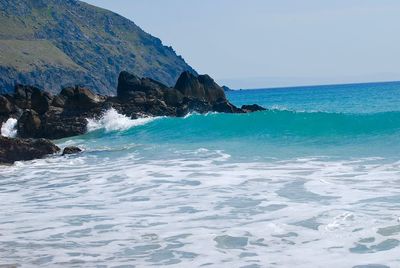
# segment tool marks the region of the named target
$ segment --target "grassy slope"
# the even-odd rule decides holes
[[[38,69],[47,68],[48,66],[52,66],[56,68],[79,69],[84,70],[74,62],[63,52],[47,40],[0,40],[0,63],[13,68],[21,72],[29,72]]]
[[[81,84],[86,84],[101,93],[114,93],[119,72],[125,69],[141,76],[148,76],[170,85],[172,85],[183,70],[195,71],[170,48],[163,46],[160,40],[144,32],[132,22],[112,12],[77,1],[71,0],[0,0],[0,66],[4,68],[13,68],[19,76],[31,76],[27,81],[35,81],[37,85],[46,84],[36,73],[46,71],[50,74],[45,79],[51,79],[51,73],[63,68],[63,74],[72,77],[66,77],[66,81],[73,80],[76,71],[85,72],[84,81],[75,81]],[[63,84],[62,78],[59,84]],[[55,91],[59,89],[48,89]],[[57,77],[61,76],[56,72]],[[2,86],[0,77],[0,87]]]

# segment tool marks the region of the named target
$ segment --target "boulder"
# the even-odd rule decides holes
[[[146,103],[147,101],[146,94],[144,92],[138,91],[136,91],[131,93],[131,98],[135,104],[142,105]]]
[[[53,103],[53,105],[57,107],[61,107],[73,111],[80,112],[87,111],[98,106],[105,100],[102,97],[94,94],[90,89],[78,86],[74,88],[64,88],[61,92],[57,97]]]
[[[203,86],[206,94],[206,101],[210,102],[211,103],[227,101],[223,88],[218,85],[210,76],[206,75],[201,75],[197,77],[199,78],[198,79]]]
[[[0,115],[8,115],[13,112],[13,105],[9,100],[9,99],[4,96],[1,96],[0,94]]]
[[[144,112],[148,115],[157,116],[176,116],[176,108],[172,106],[168,106],[165,102],[159,99],[152,99],[147,102],[143,108],[142,112]]]
[[[238,108],[234,105],[226,101],[222,101],[222,102],[215,103],[212,108],[213,111],[223,113],[244,113],[244,111]]]
[[[64,108],[66,104],[66,102],[69,98],[73,98],[75,89],[72,87],[65,87],[67,88],[63,88],[59,94],[55,96],[54,96],[52,101],[51,106],[59,108]]]
[[[187,114],[192,112],[201,113],[206,113],[212,111],[212,106],[210,103],[196,99],[194,99],[184,98],[182,105],[179,106],[177,110],[177,116],[181,117],[187,115]]]
[[[15,91],[14,96],[15,103],[19,108],[24,109],[31,109],[31,96],[33,91],[36,90],[41,90],[35,87],[17,84],[15,87]]]
[[[51,106],[60,108],[64,108],[65,107],[65,103],[66,99],[59,95],[56,96],[55,95],[52,101]]]
[[[129,99],[136,98],[137,92],[141,92],[145,95],[148,96],[152,95],[158,98],[162,98],[163,94],[168,88],[167,86],[161,83],[149,78],[141,78],[128,72],[124,71],[120,73],[118,80],[117,95],[120,100],[125,100]]]
[[[8,116],[6,116],[0,115],[0,129],[4,123],[8,120]]]
[[[182,103],[184,97],[183,96],[181,92],[173,88],[169,88],[165,90],[164,95],[164,100],[166,104],[171,106],[175,106],[175,107]]]
[[[31,108],[37,112],[38,114],[42,114],[46,113],[49,109],[51,105],[52,101],[52,97],[50,93],[42,91],[36,88],[34,88],[31,95]]]
[[[181,74],[176,83],[174,88],[178,90],[184,96],[190,98],[201,100],[205,100],[206,96],[206,94],[204,88],[200,83],[197,77],[193,74],[187,71]]]
[[[80,135],[85,134],[87,130],[87,117],[83,115],[70,115],[68,116],[61,113],[55,113],[47,116],[42,120],[42,125],[40,134],[35,137],[39,137],[53,139],[58,139]]]
[[[203,75],[197,76],[189,72],[183,72],[178,79],[176,84],[174,88],[181,92],[185,98],[186,97],[203,101],[206,101],[213,104],[216,102],[221,102],[226,101],[225,91],[208,75]]]
[[[64,149],[62,155],[64,156],[66,155],[77,154],[83,151],[79,148],[74,146],[70,146],[65,148]]]
[[[138,90],[141,84],[141,79],[137,76],[125,71],[121,72],[118,79],[117,94],[118,98],[122,99],[127,98],[131,98],[134,91],[141,91],[139,90]]]
[[[42,158],[48,155],[56,153],[60,151],[58,147],[48,140],[42,139],[37,140],[27,139],[14,138],[0,137],[0,163],[5,164],[11,164],[17,161],[25,161]]]
[[[252,104],[254,105],[244,105],[240,108],[245,112],[247,113],[252,112],[263,111],[267,110],[263,107],[256,104]]]
[[[33,110],[25,110],[22,115],[19,119],[17,124],[18,134],[20,137],[25,138],[38,137],[40,136],[41,126],[41,120],[38,114]]]

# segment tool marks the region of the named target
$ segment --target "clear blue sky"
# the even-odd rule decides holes
[[[311,0],[154,0],[86,0],[86,2],[112,10],[132,20],[146,31],[160,38],[164,44],[173,46],[175,50],[185,58],[189,64],[201,73],[207,73],[214,77],[221,83],[225,83],[236,88],[240,87],[247,88],[293,85],[400,80],[400,0],[337,0],[333,1]]]

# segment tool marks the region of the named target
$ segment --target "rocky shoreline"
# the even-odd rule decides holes
[[[1,146],[0,157],[0,163],[10,163],[20,160],[30,160],[60,151],[51,146],[41,147],[45,141],[51,144],[49,140],[30,140],[34,139],[59,139],[84,134],[87,130],[87,118],[99,118],[106,110],[113,108],[119,113],[134,119],[149,116],[167,116],[182,117],[191,112],[204,113],[211,112],[234,113],[246,113],[258,111],[265,109],[255,104],[251,105],[245,105],[239,108],[229,102],[226,97],[223,89],[208,75],[195,75],[189,72],[185,72],[181,74],[174,87],[169,87],[159,82],[149,78],[141,78],[127,72],[121,72],[118,79],[117,96],[104,96],[93,93],[89,88],[79,86],[63,88],[58,95],[53,95],[34,86],[16,85],[14,95],[0,95],[0,125],[12,118],[17,119],[17,138],[12,139],[2,137],[0,141]],[[42,154],[35,153],[29,154],[27,149],[29,145],[33,149],[38,148]]]

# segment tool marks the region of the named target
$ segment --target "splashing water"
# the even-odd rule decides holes
[[[16,137],[17,133],[17,127],[16,129],[17,123],[17,119],[11,118],[9,118],[6,122],[2,124],[1,131],[1,136],[8,137],[12,137],[10,138]]]
[[[133,127],[143,125],[155,120],[155,118],[146,118],[132,119],[126,116],[119,114],[115,109],[111,108],[104,113],[100,119],[87,119],[88,123],[87,128],[89,132],[101,129],[103,129],[107,132],[114,131],[121,131],[129,129]]]

